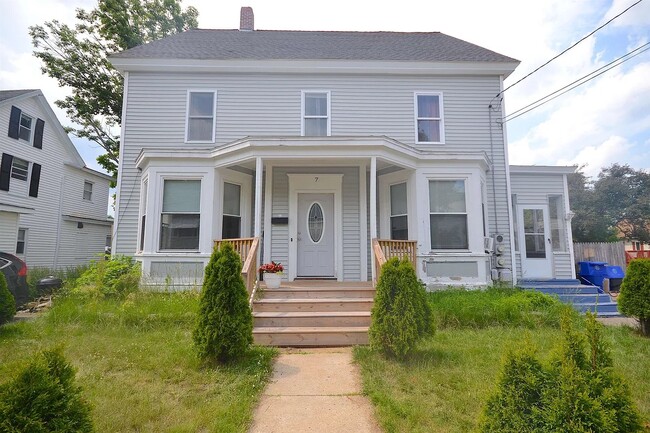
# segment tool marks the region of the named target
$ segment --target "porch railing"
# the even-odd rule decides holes
[[[631,260],[639,258],[643,258],[650,259],[650,250],[630,250],[625,252],[626,264],[627,262],[628,265]]]
[[[378,239],[374,238],[372,242],[372,247],[374,255],[375,279],[378,279],[380,273],[381,267],[385,262],[394,257],[402,258],[406,258],[410,260],[414,268],[416,269],[417,241],[413,240],[394,240]]]
[[[252,238],[242,238],[215,240],[214,243],[215,248],[219,249],[223,244],[227,242],[231,244],[236,252],[239,254],[242,260],[242,277],[245,283],[249,296],[249,302],[251,305],[257,286],[257,271],[258,267],[257,260],[257,256],[259,245],[259,237],[254,237]]]

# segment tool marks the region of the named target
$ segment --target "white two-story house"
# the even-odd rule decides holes
[[[285,267],[284,279],[327,278],[343,281],[368,281],[374,276],[372,239],[415,241],[417,274],[429,285],[486,285],[497,279],[574,277],[566,177],[573,167],[509,167],[502,98],[503,81],[516,67],[519,61],[441,33],[262,31],[253,29],[252,9],[243,8],[240,30],[191,30],[110,56],[113,64],[125,77],[124,107],[113,252],[136,256],[152,280],[200,278],[216,239],[259,237],[261,262],[280,261]]]
[[[109,188],[111,177],[88,168],[66,133],[40,90],[2,90],[0,94],[0,122],[5,132],[0,137],[0,251],[14,254],[25,260],[29,267],[65,268],[87,263],[98,258],[105,250],[106,243],[111,233],[111,221],[107,219]]]

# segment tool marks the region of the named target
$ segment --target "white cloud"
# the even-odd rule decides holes
[[[633,146],[625,138],[618,136],[612,136],[600,144],[587,146],[581,149],[579,153],[571,159],[558,159],[557,165],[572,165],[585,166],[583,171],[587,176],[594,177],[599,173],[601,168],[608,166],[617,161],[621,161],[629,156],[629,149]]]
[[[612,22],[612,27],[641,26],[645,26],[650,25],[650,3],[646,1],[641,1],[641,2]],[[636,3],[636,0],[613,0],[611,7],[603,17],[602,21],[605,22],[617,15],[634,3]]]

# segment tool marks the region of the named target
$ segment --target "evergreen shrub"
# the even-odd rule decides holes
[[[50,432],[63,433],[79,433],[92,432],[91,407],[81,396],[81,388],[75,385],[75,370],[64,358],[60,349],[42,352],[14,379],[0,388],[0,432],[19,432],[42,433]]]
[[[197,323],[193,333],[193,339],[200,358],[205,361],[216,361],[222,363],[238,358],[245,354],[253,340],[252,334],[253,324],[252,314],[248,302],[248,294],[241,273],[241,259],[230,243],[224,243],[220,249],[215,249],[205,270],[204,280],[200,299]]]
[[[584,334],[577,331],[568,313],[562,320],[563,340],[549,363],[545,365],[538,360],[529,344],[506,355],[495,393],[488,400],[481,417],[480,433],[585,433],[590,432],[633,433],[642,431],[639,415],[631,398],[629,388],[614,371],[610,350],[602,335],[603,325],[597,322],[594,315],[588,314]]]
[[[387,354],[399,358],[404,358],[413,350],[420,339],[428,335],[433,335],[435,328],[432,313],[423,284],[419,280],[412,265],[408,259],[391,258],[382,266],[380,275],[377,283],[375,300],[371,315],[372,320],[369,333],[371,347],[381,350]]]
[[[4,274],[0,271],[0,325],[5,323],[11,320],[14,316],[16,312],[16,308],[14,296],[12,294],[9,290]]]
[[[650,336],[650,259],[635,259],[630,262],[627,268],[625,277],[622,283],[618,300],[618,304],[621,312],[626,315],[638,318],[643,335]]]

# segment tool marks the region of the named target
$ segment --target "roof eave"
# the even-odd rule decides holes
[[[505,62],[439,62],[403,61],[336,60],[325,59],[317,60],[274,60],[240,59],[231,60],[199,59],[143,58],[133,58],[111,57],[109,60],[120,73],[131,72],[148,72],[164,70],[170,72],[221,72],[244,73],[334,73],[357,74],[395,74],[418,75],[494,75],[508,77],[518,65],[519,61]]]

